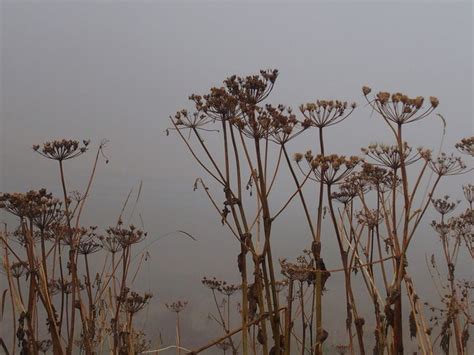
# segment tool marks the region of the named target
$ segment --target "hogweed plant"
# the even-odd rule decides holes
[[[225,334],[229,334],[231,327],[231,299],[234,294],[241,289],[240,285],[229,284],[225,281],[217,280],[214,276],[211,280],[206,277],[202,279],[202,285],[211,290],[218,317],[211,314],[208,317],[213,320],[221,327]],[[237,354],[237,348],[231,336],[228,339],[218,344],[227,344],[228,347],[232,349],[233,354]],[[220,303],[218,300],[219,294],[224,297]]]
[[[409,273],[408,252],[427,211],[432,206],[441,210],[454,208],[447,202],[431,202],[442,179],[469,171],[461,158],[443,152],[435,157],[429,148],[412,148],[403,138],[409,126],[430,117],[440,104],[437,98],[410,97],[402,93],[380,92],[374,95],[369,87],[363,86],[362,91],[368,105],[382,120],[393,134],[393,142],[389,144],[374,144],[362,149],[362,157],[331,154],[323,136],[328,128],[345,122],[356,108],[356,104],[337,99],[320,99],[300,106],[297,114],[289,106],[264,104],[274,87],[278,74],[277,70],[268,70],[246,77],[232,76],[205,95],[190,95],[193,111],[183,109],[171,118],[172,127],[166,132],[175,131],[208,178],[196,178],[195,189],[202,188],[223,225],[227,226],[239,246],[236,265],[241,277],[240,326],[232,330],[221,314],[216,320],[223,328],[224,336],[192,352],[198,353],[216,344],[225,344],[235,352],[236,334],[240,334],[240,351],[244,354],[256,353],[273,354],[322,354],[329,332],[324,326],[324,295],[332,273],[342,273],[344,279],[347,340],[337,350],[341,352],[366,354],[367,348],[366,315],[360,314],[358,297],[353,288],[353,278],[361,278],[373,305],[374,335],[374,354],[402,354],[405,350],[403,314],[406,309],[410,311],[409,324],[417,338],[419,352],[432,355],[434,342],[424,314],[425,310]],[[308,248],[295,264],[285,259],[278,262],[273,258],[272,241],[274,221],[282,219],[294,199],[299,199],[311,237]],[[323,255],[322,237],[325,232],[331,234],[340,252],[340,267],[328,271]],[[294,183],[294,192],[280,205],[274,201],[280,178],[285,172]],[[311,135],[315,128],[314,147],[304,153],[291,152],[292,143],[302,135]],[[472,235],[458,237],[456,254],[466,247],[472,257]],[[461,152],[472,155],[472,138],[465,138],[455,146]],[[286,279],[286,294],[282,298],[277,275],[277,265]],[[203,283],[215,294],[220,285],[218,280],[204,278]],[[472,190],[469,184],[464,190],[472,208]],[[332,231],[322,228],[327,222],[333,226]],[[405,293],[408,300],[408,306],[401,304]],[[316,187],[316,194],[309,188],[313,183]],[[255,328],[259,336],[251,338]],[[462,341],[457,331],[456,340]]]
[[[432,203],[439,214],[439,220],[433,220],[431,224],[441,243],[443,254],[442,265],[438,263],[433,254],[429,262],[430,273],[435,283],[442,307],[436,307],[426,303],[432,312],[431,321],[432,327],[437,326],[441,328],[434,340],[445,354],[455,353],[460,354],[468,354],[469,327],[474,323],[474,319],[471,313],[472,303],[470,293],[474,286],[470,280],[461,280],[456,277],[456,270],[460,253],[464,244],[472,256],[472,242],[474,238],[474,231],[472,201],[470,194],[473,185],[463,186],[464,193],[470,208],[456,216],[451,216],[452,212],[457,209],[461,201],[450,201],[449,196],[438,199],[431,199]],[[454,350],[451,343],[454,342]]]
[[[105,156],[103,152],[106,141],[101,142],[97,150],[90,176],[83,194],[72,193],[66,183],[65,163],[81,156],[89,149],[89,142],[63,139],[33,146],[34,151],[51,160],[58,162],[62,198],[57,198],[45,189],[23,193],[0,193],[0,207],[16,218],[18,225],[11,232],[6,223],[1,234],[2,268],[8,286],[2,297],[2,306],[7,302],[7,289],[10,300],[12,325],[11,329],[12,339],[8,341],[2,337],[2,346],[7,354],[37,354],[41,353],[70,354],[80,352],[95,354],[107,351],[113,354],[134,354],[144,349],[147,343],[142,332],[135,328],[133,321],[138,313],[148,304],[151,294],[139,294],[130,289],[130,275],[137,266],[131,263],[133,246],[145,238],[147,234],[133,226],[124,227],[120,217],[117,224],[101,233],[97,226],[85,227],[81,225],[81,216],[92,185],[100,158]],[[1,312],[3,319],[5,306]]]
[[[179,315],[186,307],[188,303],[187,301],[183,301],[179,300],[168,304],[167,302],[165,305],[168,310],[176,314],[176,350],[178,355],[181,354],[181,336],[180,319]]]
[[[459,279],[458,270],[461,255],[473,259],[474,188],[469,182],[462,189],[468,207],[453,218],[453,212],[464,206],[437,191],[442,181],[471,171],[463,159],[452,153],[434,154],[431,149],[413,146],[404,139],[408,128],[433,116],[440,103],[437,98],[410,97],[402,93],[379,92],[374,95],[369,87],[363,86],[362,92],[367,104],[393,135],[391,143],[373,143],[362,149],[359,156],[335,154],[325,138],[327,130],[350,119],[357,105],[340,99],[318,99],[302,105],[294,112],[290,106],[265,103],[276,83],[278,70],[267,70],[247,77],[232,76],[205,95],[191,94],[192,110],[181,109],[172,117],[169,131],[176,134],[206,175],[195,180],[194,189],[202,189],[222,225],[226,226],[237,245],[234,262],[240,278],[235,285],[213,278],[202,278],[202,284],[210,290],[216,311],[208,314],[220,329],[216,338],[189,352],[196,355],[211,348],[235,354],[320,354],[330,351],[347,354],[399,355],[407,351],[406,328],[422,354],[447,353],[468,354],[469,327],[473,324],[470,280]],[[0,347],[8,354],[58,354],[87,353],[136,354],[148,351],[150,344],[136,324],[153,295],[131,288],[143,263],[135,262],[139,246],[148,236],[141,228],[123,223],[123,215],[128,197],[116,222],[110,227],[84,226],[81,221],[106,141],[98,146],[90,176],[83,194],[74,192],[66,182],[66,166],[90,150],[90,142],[63,139],[33,146],[34,151],[58,164],[61,198],[44,189],[19,193],[0,193],[0,206],[10,216],[0,235],[2,259],[1,280],[7,286],[1,297]],[[436,305],[418,293],[410,273],[411,248],[430,209],[440,215],[431,225],[440,242],[441,262],[433,256],[428,265],[441,301]],[[309,235],[306,248],[294,261],[287,258],[276,259],[273,247],[276,222],[284,221],[290,209],[301,212]],[[188,302],[176,301],[165,306],[176,315],[176,352],[189,351],[181,346],[181,315]],[[343,281],[342,307],[335,311],[328,308],[327,296],[332,296],[333,275],[339,275]],[[332,340],[327,320],[340,310],[345,320],[341,337]],[[469,159],[473,156],[473,137],[466,137],[452,147]],[[294,144],[304,136],[310,137],[311,145],[303,152],[295,151]],[[3,335],[6,311],[11,311],[11,332]],[[330,259],[327,251],[334,244],[340,257]],[[287,180],[291,182],[289,194],[281,199],[282,191],[288,191]]]

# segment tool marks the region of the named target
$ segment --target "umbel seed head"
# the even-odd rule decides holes
[[[60,140],[56,140],[48,142],[45,142],[42,146],[38,145],[33,145],[33,150],[45,157],[53,160],[62,161],[74,158],[81,155],[87,151],[90,140],[83,140],[81,145],[77,140],[64,139]]]

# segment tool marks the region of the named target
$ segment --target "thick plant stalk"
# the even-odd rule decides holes
[[[285,342],[284,355],[290,355],[291,344],[292,324],[292,314],[293,294],[294,280],[290,277],[289,282],[287,300],[287,306],[285,314]]]
[[[327,189],[327,194],[329,205],[330,213],[335,230],[336,235],[341,255],[342,262],[344,270],[347,310],[347,321],[346,325],[349,335],[350,342],[352,342],[352,313],[354,316],[354,321],[356,328],[360,354],[364,355],[365,351],[363,335],[363,319],[358,316],[356,304],[354,298],[350,281],[350,269],[348,263],[348,252],[344,248],[342,241],[331,197],[331,184],[328,184]]]
[[[276,281],[272,257],[270,240],[272,224],[268,201],[268,196],[264,172],[262,163],[260,147],[260,142],[256,138],[255,143],[257,161],[258,175],[260,186],[260,198],[262,203],[263,221],[263,225],[265,237],[264,252],[264,259],[268,264],[268,268],[270,279],[270,283],[271,297],[267,301],[269,309],[275,349],[276,354],[280,354],[280,322],[279,313],[275,310],[279,309],[279,303],[276,288]]]
[[[4,227],[4,232],[0,233],[2,245],[4,251],[4,255],[3,266],[5,267],[8,283],[8,288],[10,296],[11,301],[13,325],[13,329],[17,329],[16,322],[16,309],[15,304],[17,303],[22,306],[23,303],[18,297],[15,293],[15,290],[12,278],[10,266],[7,239],[7,226],[5,222]],[[11,332],[13,333],[12,347],[12,355],[15,355],[16,345],[15,347],[16,336],[15,332]],[[19,287],[17,292],[20,292]]]
[[[176,312],[176,347],[177,355],[180,355],[181,353],[181,348],[180,331],[180,325],[179,316],[179,312]]]

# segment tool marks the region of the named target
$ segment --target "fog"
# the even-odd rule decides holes
[[[204,93],[232,74],[247,75],[269,68],[279,68],[280,74],[269,101],[294,107],[321,98],[336,98],[356,102],[359,108],[343,123],[327,130],[327,150],[337,153],[360,154],[360,148],[374,142],[391,142],[393,138],[381,119],[366,106],[361,91],[363,85],[370,85],[374,90],[403,91],[410,95],[437,96],[441,103],[437,112],[445,117],[447,124],[442,150],[453,151],[455,142],[473,133],[472,78],[472,2],[326,2],[304,3],[267,2],[55,1],[2,1],[1,6],[1,34],[0,191],[23,191],[42,187],[60,193],[59,177],[56,164],[34,153],[30,146],[57,138],[91,139],[91,152],[66,164],[67,183],[72,190],[84,190],[93,162],[94,150],[102,139],[110,140],[105,150],[109,163],[101,159],[82,223],[105,227],[114,224],[130,189],[137,193],[139,184],[143,180],[142,194],[131,221],[138,224],[139,214],[150,237],[138,250],[147,247],[150,256],[135,287],[153,292],[154,298],[142,321],[150,337],[156,339],[161,331],[165,343],[174,343],[172,318],[163,303],[179,299],[189,300],[189,306],[183,314],[183,343],[191,347],[216,336],[217,327],[205,318],[212,307],[207,290],[200,285],[205,274],[238,283],[239,277],[236,262],[238,247],[202,191],[192,191],[195,178],[206,177],[174,132],[167,136],[165,132],[170,125],[169,117],[182,108],[191,108],[187,98],[191,93]],[[276,257],[294,258],[309,245],[310,238],[299,205],[295,203],[276,226],[274,245]],[[427,216],[423,227],[414,242],[410,270],[421,295],[430,295],[433,289],[424,256],[439,252],[439,242],[427,225],[433,216]],[[428,119],[409,126],[405,139],[415,147],[423,145],[438,150],[443,131],[442,121],[434,115]],[[438,192],[462,199],[461,184],[473,181],[472,175],[464,175],[442,183]],[[292,152],[315,148],[316,138],[307,134],[291,147]],[[327,249],[325,259],[328,267],[339,267],[340,260],[334,245]],[[294,192],[294,186],[289,181],[276,193],[281,199]],[[338,297],[327,297],[329,314],[340,307]],[[459,273],[468,276],[473,263],[464,257]],[[329,294],[334,295],[343,287],[334,277]],[[166,234],[181,229],[192,234],[197,242],[177,233]],[[331,336],[338,338],[334,321]]]

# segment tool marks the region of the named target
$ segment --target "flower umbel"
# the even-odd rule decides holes
[[[300,106],[300,110],[304,117],[303,126],[312,126],[320,128],[331,126],[336,124],[344,120],[352,113],[356,106],[355,102],[349,105],[347,101],[331,100],[318,100],[313,103],[308,103]]]
[[[381,115],[385,119],[399,125],[415,122],[428,116],[439,104],[439,100],[435,97],[429,97],[430,105],[424,108],[424,97],[420,96],[412,98],[409,97],[405,94],[398,92],[394,93],[384,92],[379,92],[372,98],[367,97],[372,92],[370,88],[365,86],[362,89],[364,96],[373,109]]]
[[[44,143],[42,147],[39,145],[33,145],[33,150],[37,152],[41,155],[45,157],[53,160],[62,161],[74,158],[86,152],[88,148],[90,141],[88,140],[83,140],[82,144],[78,143],[80,141],[63,139]]]

